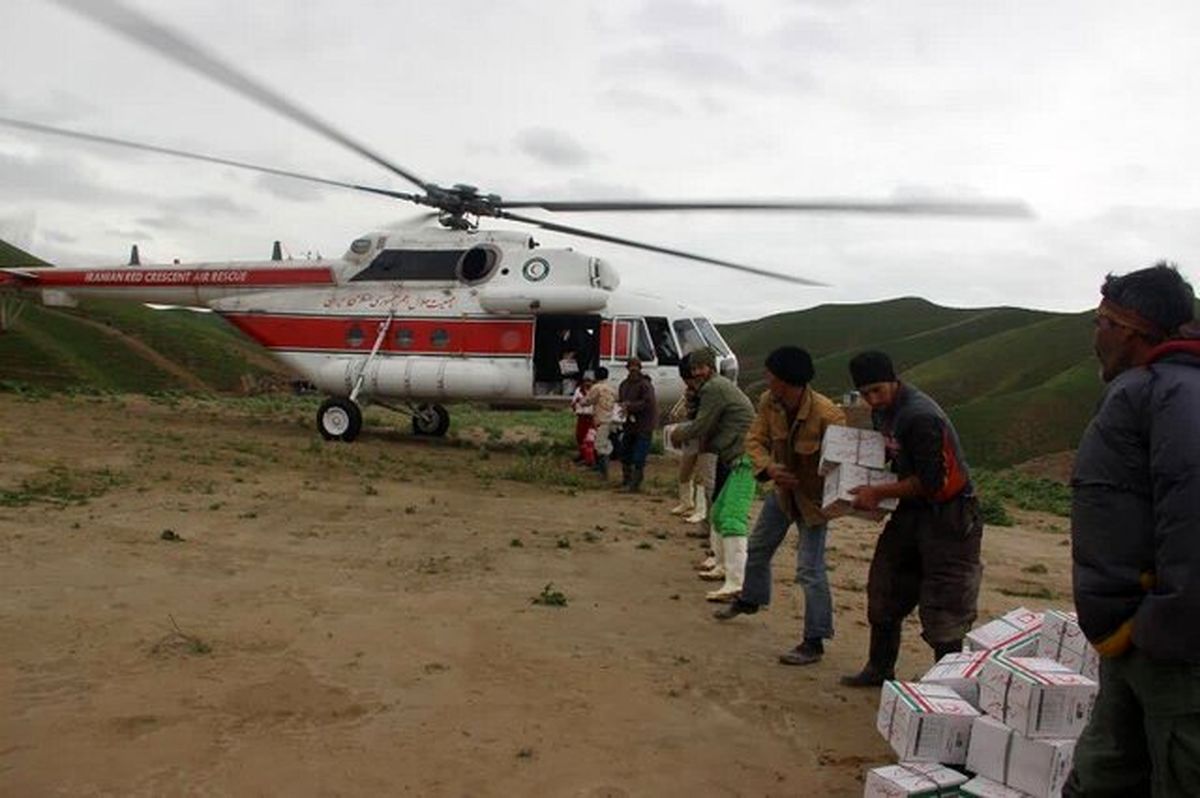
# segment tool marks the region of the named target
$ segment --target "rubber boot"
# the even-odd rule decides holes
[[[604,481],[608,481],[608,475],[609,455],[597,455],[596,462],[594,467],[600,476]]]
[[[729,602],[739,597],[742,587],[747,558],[747,537],[742,535],[724,537],[722,540],[725,563],[725,582],[718,590],[706,594],[706,600],[717,602]]]
[[[621,491],[627,489],[630,484],[631,478],[631,468],[626,461],[622,460],[621,462],[622,476],[622,481],[620,487]]]
[[[694,511],[684,519],[688,523],[699,523],[703,521],[707,518],[707,497],[703,485],[697,484],[694,506]]]
[[[948,654],[957,653],[962,651],[963,642],[961,638],[960,639],[944,642],[930,644],[934,654],[934,660],[935,664]]]
[[[706,581],[725,581],[724,553],[721,536],[714,530],[710,530],[709,537],[709,545],[713,555],[703,562],[710,567],[700,572],[699,578]]]
[[[693,511],[695,506],[694,497],[694,486],[691,480],[679,483],[679,503],[669,511],[673,515],[688,515]]]
[[[644,473],[644,466],[634,465],[629,468],[630,477],[627,484],[622,487],[622,492],[633,493],[639,493]]]
[[[842,677],[840,684],[851,687],[880,687],[884,682],[895,678],[895,665],[899,655],[901,635],[901,625],[871,625],[869,656],[868,661],[860,673]]]

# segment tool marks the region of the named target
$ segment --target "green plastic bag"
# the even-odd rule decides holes
[[[709,519],[714,530],[722,537],[746,536],[749,528],[749,513],[757,492],[757,483],[749,457],[743,455],[735,463],[719,494],[710,509]]]

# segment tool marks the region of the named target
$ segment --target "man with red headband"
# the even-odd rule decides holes
[[[1200,330],[1195,323],[1195,292],[1173,266],[1161,264],[1120,276],[1108,275],[1101,289],[1103,298],[1095,317],[1094,346],[1108,388],[1080,443],[1073,476],[1072,539],[1074,597],[1081,629],[1100,654],[1099,691],[1091,720],[1079,739],[1064,796],[1200,796]]]

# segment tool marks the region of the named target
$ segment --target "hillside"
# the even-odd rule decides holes
[[[743,362],[742,385],[753,393],[762,388],[762,362],[771,348],[789,341],[806,347],[815,357],[817,389],[836,397],[849,389],[848,360],[863,349],[881,349],[892,355],[903,378],[932,394],[955,420],[972,463],[999,467],[1074,447],[1092,413],[1102,388],[1091,349],[1091,313],[1065,314],[1012,308],[948,309],[914,297],[861,305],[828,305],[720,328]]]

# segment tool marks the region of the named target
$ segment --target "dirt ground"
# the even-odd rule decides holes
[[[770,611],[720,625],[691,567],[700,550],[687,525],[669,515],[666,491],[634,497],[502,478],[521,455],[428,441],[369,427],[354,445],[320,443],[309,418],[290,411],[261,412],[237,402],[156,402],[141,398],[0,397],[0,795],[600,796],[860,795],[864,769],[894,760],[873,727],[878,692],[841,689],[836,679],[861,665],[866,644],[863,584],[877,526],[859,521],[834,522],[829,556],[839,631],[822,664],[805,668],[781,667],[775,657],[798,641],[800,596],[791,579],[792,543],[775,558],[776,596]],[[1066,520],[1024,513],[1017,527],[988,530],[982,614],[1070,603]],[[931,660],[913,625],[907,629],[900,674],[917,677]],[[549,583],[568,599],[563,608],[532,603]],[[661,487],[671,483],[672,462],[652,457],[651,471]]]

